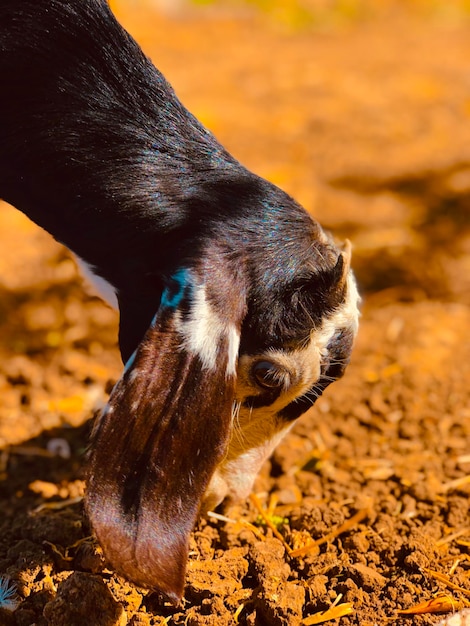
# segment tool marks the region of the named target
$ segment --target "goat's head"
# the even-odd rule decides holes
[[[350,246],[341,251],[292,199],[262,182],[270,197],[231,219],[208,221],[192,255],[168,277],[154,320],[125,369],[94,431],[91,451],[87,506],[95,531],[112,566],[139,585],[158,589],[175,601],[182,596],[189,536],[199,512],[212,508],[226,498],[245,498],[261,465],[295,420],[313,404],[325,387],[344,373],[357,327],[357,292],[350,268]]]
[[[127,365],[95,427],[90,453],[86,505],[94,530],[112,566],[139,585],[160,590],[175,602],[182,596],[189,537],[199,511],[214,507],[226,497],[246,497],[262,462],[296,418],[308,409],[326,386],[343,373],[357,327],[357,293],[349,267],[349,249],[339,250],[291,197],[246,171],[179,102],[170,86],[110,13],[106,0],[0,0],[0,193],[92,266],[117,296],[121,314],[120,343]]]

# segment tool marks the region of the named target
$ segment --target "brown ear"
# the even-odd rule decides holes
[[[93,434],[89,463],[86,508],[96,535],[112,567],[138,585],[160,591],[174,602],[180,601],[183,593],[189,535],[195,523],[202,498],[210,479],[227,448],[233,403],[240,320],[235,324],[222,321],[205,298],[204,287],[198,286],[189,296],[180,276],[176,291],[167,290],[163,295],[161,308],[114,389]]]

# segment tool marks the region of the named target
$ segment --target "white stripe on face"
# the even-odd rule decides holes
[[[355,337],[358,329],[359,311],[358,306],[360,299],[357,288],[356,282],[351,271],[348,276],[347,283],[346,298],[343,304],[330,316],[324,320],[319,331],[312,331],[312,339],[315,343],[322,354],[337,331],[341,329],[346,329],[351,330]]]
[[[228,337],[229,347],[228,351],[227,376],[235,376],[237,370],[238,358],[240,339],[240,334],[237,329],[233,325],[229,325],[228,330]]]
[[[228,344],[228,360],[226,368],[226,376],[235,375],[236,371],[238,352],[240,337],[239,332],[233,324],[228,324],[220,318],[206,297],[205,285],[196,285],[193,291],[189,314],[183,319],[182,314],[178,315],[176,322],[177,331],[184,337],[184,344],[186,349],[200,358],[204,368],[212,371],[216,369],[221,340],[225,337]]]

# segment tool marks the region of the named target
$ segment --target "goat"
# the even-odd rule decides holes
[[[283,191],[243,168],[183,106],[168,83],[114,17],[105,0],[0,0],[0,197],[19,209],[71,250],[85,273],[93,278],[107,300],[120,311],[119,344],[125,368],[93,430],[89,451],[85,508],[104,553],[113,568],[138,585],[159,591],[176,603],[183,595],[189,537],[199,514],[230,498],[246,498],[259,468],[298,417],[311,407],[326,386],[341,376],[349,360],[358,321],[358,294],[350,267],[350,248],[338,248],[306,211]]]

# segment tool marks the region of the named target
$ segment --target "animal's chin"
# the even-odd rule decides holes
[[[247,498],[252,490],[254,482],[263,464],[267,460],[278,443],[292,427],[293,423],[289,423],[280,428],[272,428],[270,435],[266,440],[266,432],[269,432],[269,426],[260,432],[256,445],[244,450],[229,449],[226,458],[214,473],[205,492],[201,502],[200,510],[203,514],[214,509],[225,500],[236,502]]]
[[[247,498],[251,491],[256,474],[233,475],[225,476],[223,470],[218,469],[214,474],[203,497],[200,510],[201,514],[207,514],[208,511],[212,511],[224,501],[229,501],[236,502]]]

